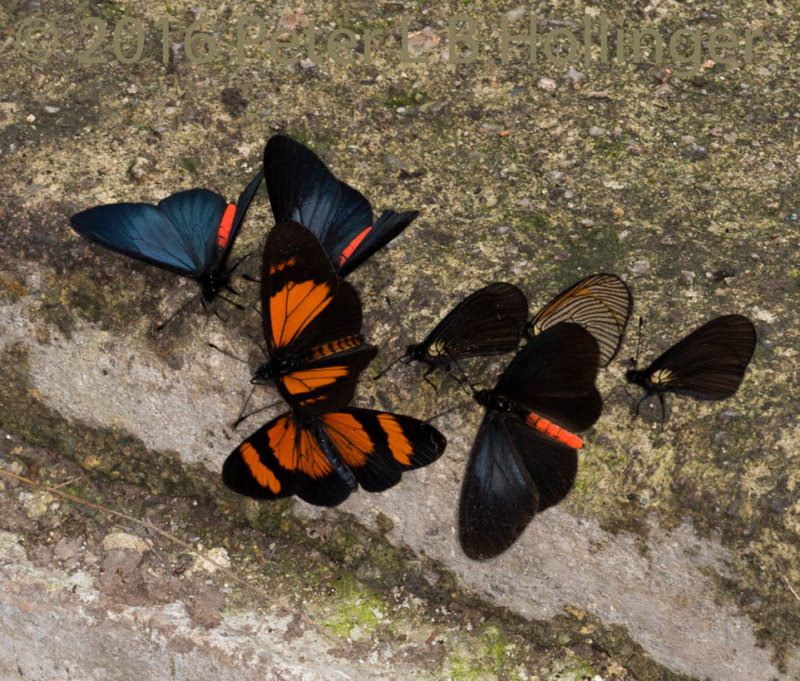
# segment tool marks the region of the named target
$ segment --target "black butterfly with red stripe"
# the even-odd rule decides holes
[[[144,203],[121,203],[96,206],[73,215],[70,219],[72,227],[82,236],[128,256],[199,281],[203,298],[211,303],[223,289],[229,288],[232,269],[227,269],[227,259],[250,204],[264,176],[260,171],[242,192],[236,204],[227,204],[222,196],[206,189],[193,189],[179,192],[164,199],[156,205]]]
[[[754,325],[745,316],[733,314],[714,318],[698,328],[664,352],[644,370],[634,368],[627,371],[626,380],[643,388],[646,392],[642,399],[653,394],[658,395],[662,410],[665,415],[664,393],[671,393],[689,396],[699,400],[720,400],[732,396],[738,389],[756,347],[757,337]],[[635,405],[637,414],[642,400]]]
[[[319,239],[339,274],[344,277],[402,232],[418,215],[417,210],[400,213],[385,210],[375,222],[370,203],[361,193],[335,177],[314,152],[286,135],[273,135],[265,146],[263,171],[272,209],[276,223],[296,222],[308,228]]]
[[[600,357],[598,342],[582,327],[573,323],[561,323],[543,330],[526,344],[509,364],[493,390],[475,391],[474,397],[486,410],[470,454],[461,492],[458,527],[460,544],[467,557],[480,561],[499,555],[517,540],[534,516],[564,499],[573,486],[578,466],[577,450],[582,447],[582,441],[575,433],[588,429],[600,416],[603,401],[594,385]]]
[[[223,467],[223,482],[234,491],[260,499],[278,498],[296,494],[309,503],[330,506],[341,503],[358,484],[370,492],[382,491],[398,483],[404,471],[427,465],[442,455],[447,441],[435,428],[411,417],[345,406],[351,401],[359,375],[376,353],[376,348],[362,342],[360,301],[353,287],[339,278],[316,236],[298,223],[280,223],[269,234],[265,246],[262,273],[262,310],[269,361],[257,370],[257,379],[274,379],[282,396],[292,409],[256,431],[230,454]]]

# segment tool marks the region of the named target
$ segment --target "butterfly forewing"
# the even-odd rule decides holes
[[[425,352],[425,361],[434,362],[464,357],[497,354],[513,351],[517,348],[527,317],[527,302],[524,295],[515,285],[497,282],[489,285],[475,292],[463,300],[443,318],[419,346]]]
[[[545,329],[562,322],[574,322],[585,328],[598,342],[600,353],[600,366],[606,366],[617,353],[632,309],[632,299],[627,285],[614,274],[599,273],[585,278],[561,292],[533,318],[529,325],[529,330],[532,335],[537,335]]]
[[[747,318],[740,315],[727,315],[713,319],[697,329],[663,353],[642,374],[645,379],[645,387],[657,391],[665,391],[688,395],[697,399],[713,400],[726,398],[734,394],[738,388],[755,349],[757,338],[754,326]]]
[[[317,416],[288,413],[273,420],[255,432],[230,454],[223,467],[222,476],[226,485],[238,493],[261,499],[269,499],[296,495],[311,504],[333,506],[342,502],[358,484],[370,492],[382,491],[398,483],[403,471],[427,465],[441,456],[447,442],[435,428],[413,418],[371,410],[350,408]]]
[[[602,400],[594,384],[598,366],[599,349],[597,343],[591,335],[580,326],[572,323],[563,323],[547,329],[530,340],[513,359],[497,383],[494,392],[519,403],[570,431],[579,432],[591,426],[599,417],[602,407]]]
[[[477,560],[493,557],[505,550],[516,540],[536,513],[539,506],[538,492],[506,426],[507,415],[496,412],[488,412],[484,417],[472,448],[462,486],[459,508],[459,538],[463,551],[469,558]]]

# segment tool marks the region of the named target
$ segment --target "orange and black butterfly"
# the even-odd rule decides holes
[[[340,276],[344,277],[361,264],[375,252],[400,234],[418,215],[417,210],[400,213],[385,211],[374,222],[371,204],[361,193],[335,177],[320,159],[307,147],[285,135],[274,135],[267,143],[264,154],[264,177],[276,223],[297,222],[305,226],[318,238]]]
[[[262,263],[261,292],[263,327],[269,360],[257,369],[255,378],[263,381],[274,380],[282,397],[294,409],[308,413],[329,411],[347,405],[352,399],[359,374],[375,356],[378,348],[365,343],[361,334],[362,312],[358,294],[350,284],[340,279],[317,238],[306,227],[290,222],[277,224],[270,232],[266,241]]]
[[[737,391],[755,349],[757,337],[754,325],[744,316],[734,314],[716,317],[700,327],[671,347],[656,359],[644,370],[637,370],[635,366],[626,373],[626,380],[647,390],[645,396],[658,394],[664,414],[664,394],[670,392],[680,395],[686,395],[699,400],[720,400],[731,396]],[[637,413],[641,399],[637,404]]]
[[[310,503],[329,506],[342,502],[358,484],[370,492],[382,491],[398,483],[403,471],[425,466],[441,456],[447,441],[434,427],[410,417],[378,411],[348,407],[360,373],[376,354],[376,347],[364,343],[361,334],[361,303],[353,287],[339,278],[316,236],[297,223],[280,223],[270,232],[265,246],[261,280],[263,321],[269,359],[256,373],[259,378],[272,379],[293,411],[283,414],[256,431],[229,455],[222,472],[224,483],[235,491],[261,500],[296,495]]]
[[[370,492],[380,492],[398,484],[404,471],[426,466],[441,457],[447,441],[433,426],[413,418],[379,411],[355,408],[342,408],[332,412],[311,414],[295,411],[281,415],[255,432],[229,455],[223,466],[222,475],[225,484],[238,493],[260,499],[273,499],[295,495],[314,505],[333,506],[343,502],[358,485]]]
[[[561,292],[549,303],[536,314],[529,324],[526,331],[529,336],[534,336],[546,329],[562,322],[573,322],[581,325],[597,340],[600,352],[600,366],[606,366],[617,353],[632,309],[632,298],[626,284],[614,274],[600,273],[586,277]]]
[[[544,330],[527,342],[507,367],[493,390],[474,391],[475,400],[487,409],[471,450],[461,491],[458,528],[461,547],[469,559],[482,560],[497,556],[515,542],[535,515],[563,500],[572,488],[577,472],[579,450],[583,442],[575,433],[589,428],[599,417],[603,406],[595,385],[600,355],[598,343],[583,327],[573,323],[560,323]]]
[[[476,291],[463,300],[443,318],[421,343],[410,345],[399,361],[416,361],[427,365],[426,378],[437,368],[443,368],[449,373],[451,364],[463,358],[507,353],[517,349],[527,318],[527,302],[523,293],[514,285],[496,281]]]

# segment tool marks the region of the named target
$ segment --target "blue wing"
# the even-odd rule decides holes
[[[225,200],[216,193],[203,189],[193,189],[177,193],[161,201],[158,206],[142,203],[122,203],[97,206],[73,215],[70,219],[71,225],[81,235],[126,255],[180,274],[198,277],[212,257],[217,230],[226,206]]]

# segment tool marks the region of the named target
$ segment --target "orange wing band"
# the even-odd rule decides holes
[[[381,427],[387,435],[389,448],[396,461],[405,466],[410,466],[413,453],[413,447],[404,433],[401,426],[395,417],[390,414],[378,414],[377,417]]]
[[[310,280],[301,282],[289,282],[270,298],[270,317],[272,324],[273,343],[275,347],[284,347],[300,334],[320,313],[332,300],[330,286],[326,283],[316,283]]]
[[[246,441],[241,444],[239,449],[242,457],[250,472],[261,487],[264,488],[268,487],[273,494],[277,494],[281,491],[281,486],[280,482],[269,468],[262,463],[257,451],[249,442]]]

